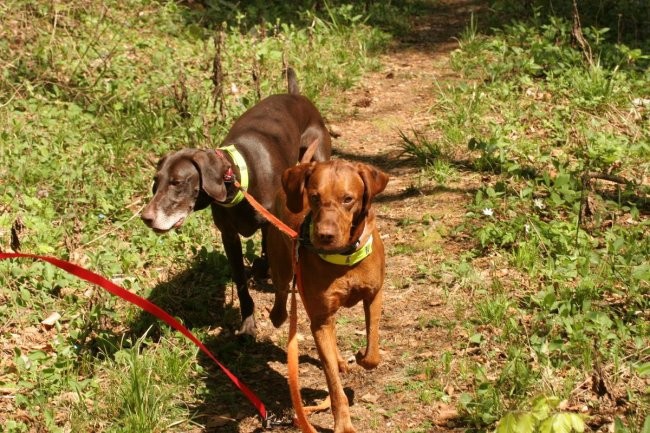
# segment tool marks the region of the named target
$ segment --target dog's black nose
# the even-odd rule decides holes
[[[326,245],[332,244],[334,242],[335,236],[333,233],[325,232],[321,233],[318,233],[317,236],[319,243]]]

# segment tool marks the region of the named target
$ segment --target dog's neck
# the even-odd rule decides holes
[[[372,237],[374,229],[374,214],[371,208],[368,212],[358,215],[351,229],[349,241],[345,247],[333,251],[329,250],[327,251],[316,248],[311,240],[312,224],[311,213],[307,214],[300,228],[300,245],[306,248],[307,250],[319,255],[325,261],[335,264],[351,266],[361,261],[372,253]]]

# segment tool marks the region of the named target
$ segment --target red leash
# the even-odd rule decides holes
[[[309,421],[301,399],[300,391],[298,367],[299,367],[299,355],[297,337],[297,316],[296,293],[293,289],[291,299],[289,333],[287,348],[287,357],[288,379],[290,395],[296,414],[296,422],[303,433],[317,433]],[[235,184],[243,193],[248,203],[272,224],[292,240],[292,261],[294,268],[294,283],[303,298],[302,272],[298,262],[298,233],[276,217],[267,210],[246,191],[240,187],[239,183],[235,180]]]
[[[253,208],[257,211],[268,221],[294,241],[298,240],[298,233],[288,226],[283,222],[272,214],[258,202],[248,192],[241,188],[241,186],[235,179],[234,184],[244,195],[246,199]]]
[[[123,299],[139,307],[143,310],[153,315],[184,335],[208,356],[226,375],[254,406],[262,418],[263,425],[267,426],[269,421],[267,411],[261,400],[252,391],[221,363],[217,359],[201,341],[184,326],[168,313],[153,303],[139,296],[132,293],[101,276],[77,265],[54,257],[17,253],[0,253],[0,260],[18,258],[29,258],[47,262],[79,278],[101,287],[110,293]],[[305,414],[299,392],[297,369],[298,359],[297,341],[295,337],[296,330],[295,291],[292,300],[292,314],[290,326],[290,336],[288,349],[290,370],[290,384],[292,400],[297,413],[298,423],[304,432],[315,432]],[[293,261],[296,266],[296,278],[298,288],[302,296],[302,284],[299,266],[297,266],[297,250],[296,245],[298,237],[297,233],[269,212],[250,195],[240,187],[239,183],[235,180],[235,185],[240,188],[249,203],[272,224],[293,240]]]
[[[260,415],[264,424],[266,424],[267,418],[267,412],[265,406],[257,396],[242,382],[222,364],[216,358],[203,343],[184,326],[168,313],[156,305],[149,301],[130,292],[99,275],[77,265],[52,257],[29,254],[13,253],[4,253],[0,252],[0,260],[16,258],[31,258],[47,262],[66,271],[67,272],[93,284],[100,286],[110,293],[123,299],[139,307],[143,310],[153,315],[163,321],[176,330],[180,332],[206,354],[211,360],[215,362],[226,375],[254,406]]]

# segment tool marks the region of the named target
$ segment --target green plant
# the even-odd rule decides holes
[[[638,429],[631,427],[626,426],[622,419],[618,417],[615,418],[614,425],[614,431],[617,433],[632,433],[636,432],[641,433],[646,433],[650,432],[650,415],[647,415],[642,425],[640,425]]]
[[[468,350],[480,352],[492,368],[472,368],[467,373],[475,381],[472,389],[461,396],[458,404],[467,422],[481,429],[504,417],[498,428],[504,431],[579,431],[585,425],[574,416],[555,411],[557,401],[535,400],[539,407],[551,407],[549,414],[535,419],[528,411],[504,416],[509,407],[517,406],[532,393],[546,394],[573,390],[580,372],[607,363],[612,383],[623,381],[621,368],[632,368],[642,355],[633,348],[648,328],[647,317],[634,316],[613,297],[637,312],[647,307],[648,285],[637,280],[649,269],[638,260],[648,249],[648,219],[639,213],[639,206],[645,206],[646,186],[635,185],[629,179],[640,179],[648,169],[650,131],[640,118],[618,118],[616,114],[629,109],[629,94],[644,93],[638,85],[646,74],[623,59],[632,49],[611,43],[611,33],[601,27],[582,28],[594,55],[590,58],[574,45],[573,22],[561,17],[543,15],[537,8],[532,17],[497,26],[489,36],[480,33],[472,21],[450,63],[469,84],[438,86],[441,95],[435,108],[439,116],[433,123],[431,134],[442,134],[445,152],[452,155],[466,147],[472,157],[461,167],[482,173],[485,183],[478,188],[468,209],[466,225],[472,233],[475,249],[468,259],[454,261],[453,273],[462,282],[455,287],[477,296],[469,315],[460,301],[458,319],[471,319],[466,323]],[[408,147],[412,154],[435,155],[425,144],[411,138]],[[625,390],[642,402],[639,384]],[[645,64],[643,49],[633,55],[636,63]],[[467,278],[473,269],[481,277]]]
[[[583,419],[580,415],[574,413],[561,411],[557,409],[560,402],[559,399],[552,397],[537,397],[531,403],[530,410],[515,412],[509,412],[499,420],[495,433],[502,433],[526,432],[531,433],[535,432],[546,433],[569,433],[573,431],[580,433],[585,430],[585,423]]]
[[[416,131],[412,131],[413,138],[409,137],[406,133],[399,129],[399,134],[402,141],[402,147],[405,153],[416,157],[420,165],[427,166],[432,164],[442,156],[442,152],[438,143],[432,142],[424,137],[422,134]]]
[[[342,90],[354,84],[362,73],[379,65],[370,54],[388,42],[388,34],[365,23],[368,17],[358,7],[330,1],[327,10],[312,10],[313,2],[306,1],[298,7],[253,1],[234,9],[224,4],[199,6],[171,1],[107,1],[98,6],[66,0],[43,2],[11,0],[0,6],[0,66],[0,249],[53,255],[76,262],[155,302],[187,322],[198,334],[219,315],[226,329],[236,311],[225,302],[228,273],[219,238],[212,230],[209,212],[194,213],[179,231],[160,237],[145,227],[137,216],[149,196],[156,160],[167,152],[185,147],[214,147],[220,143],[236,117],[261,97],[287,89],[282,74],[284,60],[297,70],[302,91],[326,114]],[[12,386],[11,405],[0,407],[0,418],[10,431],[129,431],[182,430],[201,397],[192,390],[205,391],[204,378],[196,376],[195,351],[159,338],[166,331],[157,325],[142,340],[131,339],[149,327],[152,319],[95,288],[44,264],[25,261],[0,262],[0,318],[4,326],[0,342],[15,354],[0,362],[2,388]],[[10,337],[38,330],[44,313],[54,311],[63,315],[58,329],[33,333],[35,349]],[[220,62],[224,72],[222,111],[212,75],[214,62]],[[259,251],[259,235],[247,243],[247,258]],[[213,36],[222,31],[222,52],[218,57]]]

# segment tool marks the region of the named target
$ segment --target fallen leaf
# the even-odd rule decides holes
[[[226,416],[216,415],[218,416],[213,416],[208,419],[207,423],[207,427],[211,428],[216,427],[222,427],[228,425],[226,424],[236,423],[236,419]]]
[[[41,324],[45,326],[44,327],[48,329],[54,326],[56,323],[61,317],[61,315],[57,312],[52,312],[46,319],[42,320]]]
[[[359,99],[353,104],[355,107],[359,107],[363,108],[371,106],[372,100],[370,97],[363,97]]]
[[[438,425],[446,424],[450,420],[458,417],[459,415],[457,410],[454,406],[443,404],[438,405],[438,413],[435,422]]]
[[[379,399],[379,395],[370,393],[366,394],[361,397],[361,401],[368,403],[375,404],[376,404]]]
[[[444,387],[444,391],[448,396],[452,396],[454,393],[455,389],[453,385],[451,384],[449,384]]]

